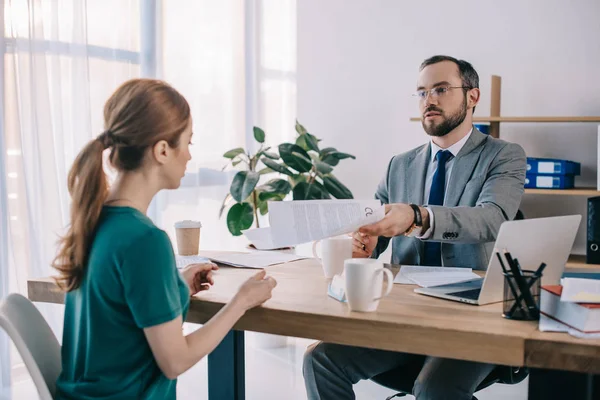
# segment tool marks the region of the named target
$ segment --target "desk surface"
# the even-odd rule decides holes
[[[262,306],[246,313],[236,325],[236,329],[271,333],[289,336],[310,338],[336,343],[499,364],[562,369],[583,372],[600,373],[600,339],[582,340],[560,333],[542,333],[537,330],[537,322],[512,321],[501,318],[501,304],[474,306],[415,294],[410,285],[395,285],[390,295],[382,300],[376,313],[361,313],[349,311],[346,305],[327,296],[327,281],[324,277],[319,261],[308,259],[266,268],[278,282],[272,298]],[[223,267],[216,273],[215,284],[209,291],[200,293],[191,300],[187,322],[204,323],[232,298],[243,281],[256,272],[256,270]],[[35,279],[28,282],[29,298],[33,301],[62,303],[64,298],[51,279]]]

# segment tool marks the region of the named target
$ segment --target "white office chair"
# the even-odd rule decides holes
[[[41,400],[53,400],[56,389],[56,381],[61,371],[61,348],[51,329],[41,314],[31,301],[18,294],[11,294],[0,303],[0,328],[6,331],[18,350],[27,368],[38,391]]]

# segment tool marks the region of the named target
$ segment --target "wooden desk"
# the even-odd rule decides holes
[[[268,273],[278,281],[273,297],[261,307],[251,310],[244,315],[223,342],[209,357],[209,396],[216,399],[243,399],[243,334],[245,330],[316,339],[336,343],[498,364],[563,370],[600,374],[600,340],[579,340],[564,334],[548,334],[537,331],[537,322],[510,321],[501,317],[501,304],[475,306],[414,294],[412,286],[396,285],[390,295],[382,300],[376,313],[359,313],[349,311],[346,305],[327,296],[327,281],[323,276],[320,264],[314,260],[303,260],[268,268]],[[236,292],[239,285],[257,271],[253,270],[222,267],[216,274],[214,287],[192,299],[186,321],[201,324],[209,320]],[[48,278],[28,281],[29,298],[33,301],[61,303],[65,297],[57,292],[53,281]],[[223,387],[232,388],[230,393],[219,392]],[[219,380],[219,385],[210,384]]]

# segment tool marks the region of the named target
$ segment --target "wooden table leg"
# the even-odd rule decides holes
[[[213,352],[208,355],[208,396],[209,400],[245,400],[245,376],[244,331],[231,330]]]
[[[573,400],[592,400],[600,398],[600,375],[596,375],[566,371],[530,368],[529,381],[528,400],[551,400],[555,399],[560,400],[566,399]]]

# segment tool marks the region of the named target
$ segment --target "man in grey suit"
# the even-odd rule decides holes
[[[397,264],[468,267],[485,270],[492,252],[492,247],[502,222],[513,219],[518,211],[524,189],[526,157],[520,146],[484,135],[472,126],[473,114],[480,97],[478,74],[468,62],[445,56],[434,56],[421,63],[416,95],[419,100],[423,129],[432,138],[428,144],[393,157],[377,190],[376,197],[386,204],[386,215],[382,221],[362,228],[354,234],[353,257],[378,257],[392,241],[392,263]],[[352,385],[363,379],[369,379],[381,373],[397,368],[418,369],[418,377],[414,384],[413,393],[418,400],[429,399],[470,400],[477,386],[494,369],[493,365],[325,343],[320,342],[309,347],[305,356],[303,372],[309,399],[355,399]]]

